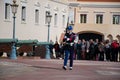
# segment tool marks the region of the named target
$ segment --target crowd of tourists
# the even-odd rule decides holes
[[[100,42],[97,38],[95,41],[92,39],[88,40],[90,41],[85,41],[83,38],[82,40],[78,40],[78,42],[76,43],[74,43],[74,59],[79,60],[90,60],[105,61],[116,61],[114,62],[120,61],[120,45],[117,40],[113,40],[111,43],[109,40],[101,41]],[[62,59],[64,58],[64,46],[61,42],[60,44],[56,41],[54,44],[50,45],[50,51],[53,58]]]

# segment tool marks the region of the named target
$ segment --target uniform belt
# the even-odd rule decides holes
[[[75,43],[72,42],[70,43],[66,43],[66,45],[74,46],[72,45]]]

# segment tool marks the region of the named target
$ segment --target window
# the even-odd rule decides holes
[[[47,17],[46,16],[50,14],[50,11],[46,11],[45,20],[45,24],[47,24]]]
[[[6,3],[5,4],[5,19],[10,19],[10,4]]]
[[[57,25],[57,14],[55,14],[54,17],[54,25]]]
[[[39,10],[37,8],[35,11],[35,23],[39,23]]]
[[[113,15],[113,24],[120,24],[120,15]]]
[[[80,14],[80,23],[86,23],[87,21],[87,15],[85,14]]]
[[[21,17],[22,21],[26,21],[26,7],[24,6],[22,6],[22,16]]]
[[[63,15],[62,17],[63,21],[62,19],[63,22],[62,23],[64,28],[65,24],[65,15]]]
[[[96,24],[102,24],[103,22],[103,15],[99,14],[97,15],[96,16]]]

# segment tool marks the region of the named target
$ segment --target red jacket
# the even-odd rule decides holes
[[[119,46],[120,45],[116,42],[114,42],[111,44],[112,48],[118,48]]]

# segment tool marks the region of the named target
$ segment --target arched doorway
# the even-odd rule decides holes
[[[91,39],[96,40],[94,39],[99,39],[99,41],[103,41],[104,40],[104,36],[101,34],[89,32],[85,32],[83,33],[79,33],[79,39],[83,39],[87,40],[87,41]]]
[[[120,35],[118,35],[116,36],[120,44]]]

